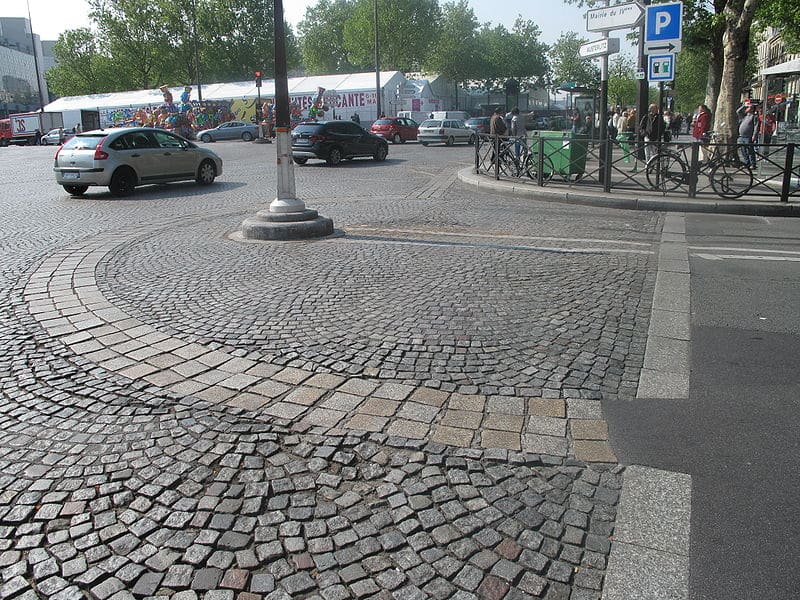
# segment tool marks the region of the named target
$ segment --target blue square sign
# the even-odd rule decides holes
[[[674,80],[675,54],[654,54],[648,56],[648,80],[658,82],[670,81]]]
[[[662,4],[647,6],[645,34],[645,43],[652,42],[660,42],[674,40],[680,40],[682,36],[682,2]]]

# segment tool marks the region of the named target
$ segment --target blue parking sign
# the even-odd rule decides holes
[[[652,42],[660,42],[674,40],[680,40],[682,36],[682,11],[683,5],[681,1],[676,3],[652,5],[647,6],[645,34],[645,43]]]
[[[653,54],[648,56],[648,80],[652,82],[661,82],[674,80],[675,54]]]

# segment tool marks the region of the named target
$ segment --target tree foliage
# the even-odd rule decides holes
[[[357,72],[358,68],[349,61],[347,57],[348,53],[344,42],[344,27],[353,10],[355,0],[320,0],[315,6],[307,8],[304,19],[298,24],[298,31],[301,39],[302,56],[304,64],[308,72],[316,74]]]
[[[635,79],[636,65],[634,58],[626,54],[615,54],[609,61],[608,98],[609,104],[623,107],[635,105],[636,101],[637,88]]]
[[[376,0],[378,8],[378,27],[381,70],[420,71],[422,59],[432,51],[441,14],[437,0]],[[345,21],[343,35],[348,61],[363,71],[374,67],[374,0],[356,0],[351,17]]]
[[[465,0],[459,0],[443,4],[438,36],[435,46],[435,51],[429,54],[423,66],[426,70],[439,73],[456,82],[462,82],[472,79],[480,79],[483,75],[482,69],[483,57],[478,44],[478,34],[479,24],[473,10]]]
[[[172,86],[196,83],[198,70],[202,82],[250,79],[256,69],[269,73],[274,70],[273,3],[260,0],[89,0],[91,27],[64,32],[53,50],[59,65],[47,73],[49,86],[57,95],[76,95],[107,91],[154,88],[164,84]],[[291,28],[287,25],[287,61],[290,68],[300,65],[300,54]],[[199,66],[195,59],[195,46],[199,57]]]
[[[567,32],[562,34],[550,49],[549,56],[552,72],[553,83],[558,86],[566,82],[574,82],[580,86],[594,87],[598,85],[600,80],[600,71],[593,61],[581,59],[578,54],[580,46],[588,41],[574,32]]]

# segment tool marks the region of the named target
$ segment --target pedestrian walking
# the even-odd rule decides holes
[[[640,134],[643,138],[645,144],[644,149],[645,154],[644,159],[647,162],[658,153],[659,147],[664,135],[665,125],[663,117],[660,113],[657,105],[654,103],[649,106],[648,113],[641,118],[640,125]]]
[[[572,135],[577,134],[581,125],[581,115],[579,109],[574,109],[570,117],[571,125],[571,131]]]
[[[511,116],[509,131],[510,136],[515,137],[515,155],[518,160],[519,158],[521,149],[521,145],[519,138],[525,134],[525,129],[521,125],[521,120],[519,116],[520,112],[518,107],[514,107],[510,112]]]
[[[754,147],[754,142],[756,135],[756,130],[755,111],[753,105],[742,105],[737,109],[737,113],[740,117],[739,129],[737,142],[744,165],[750,167],[755,166],[756,158]]]
[[[629,124],[630,115],[628,111],[623,111],[617,121],[617,126],[618,130],[617,137],[619,144],[623,151],[624,158],[623,159],[625,163],[630,163],[631,161],[630,143],[632,139],[632,133],[629,129]]]
[[[502,108],[497,107],[494,112],[490,120],[490,134],[494,136],[501,136],[505,135],[507,130]]]
[[[699,147],[701,163],[707,161],[707,154],[704,146],[709,143],[711,123],[711,111],[706,105],[700,104],[694,119],[692,127],[692,136],[695,142],[702,145]]]

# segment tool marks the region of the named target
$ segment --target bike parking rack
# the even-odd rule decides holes
[[[692,199],[712,195],[733,199],[744,196],[777,197],[782,203],[800,197],[800,164],[797,160],[796,143],[753,145],[752,150],[757,164],[749,170],[742,162],[744,144],[700,143],[684,141],[646,143],[640,140],[571,138],[563,137],[563,148],[577,139],[586,146],[585,154],[578,153],[579,165],[570,159],[565,169],[565,155],[553,146],[553,139],[540,137],[531,143],[528,137],[494,136],[480,133],[475,146],[475,173],[492,175],[495,179],[526,181],[533,185],[565,185],[571,188],[596,187],[607,193],[614,191],[644,191],[666,195],[684,195]],[[646,144],[652,144],[654,155],[649,164],[643,161]],[[659,183],[661,172],[668,177],[672,187],[666,191]],[[672,170],[658,162],[672,156]],[[520,146],[520,158],[516,159],[516,146]]]

